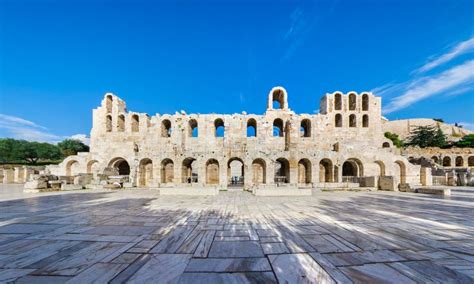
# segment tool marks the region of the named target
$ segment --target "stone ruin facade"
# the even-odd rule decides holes
[[[91,183],[106,185],[109,177],[120,178],[122,187],[144,187],[174,190],[186,190],[192,188],[215,188],[219,189],[242,188],[250,190],[280,189],[289,191],[304,188],[336,188],[350,185],[392,190],[397,190],[408,185],[415,186],[426,183],[426,176],[419,165],[411,165],[382,133],[381,99],[369,92],[344,94],[340,92],[328,93],[320,99],[320,110],[318,114],[297,114],[290,108],[287,91],[282,87],[275,87],[269,92],[266,110],[263,114],[188,114],[184,112],[172,114],[157,114],[153,116],[128,110],[124,101],[110,92],[105,95],[99,107],[93,110],[93,124],[90,137],[90,152],[68,157],[61,164],[47,167],[50,174],[61,176],[92,175]]]

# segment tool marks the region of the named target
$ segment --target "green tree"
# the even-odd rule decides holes
[[[434,126],[417,126],[410,133],[410,135],[407,139],[406,145],[411,146],[417,146],[422,148],[431,147],[442,147],[446,146],[446,137],[440,127]]]
[[[470,135],[466,135],[461,139],[455,143],[455,146],[460,147],[474,147],[474,134],[468,134]]]
[[[78,140],[72,139],[65,139],[65,140],[59,143],[58,142],[58,146],[64,156],[76,155],[79,152],[88,152],[89,150],[89,146],[85,145],[85,144]]]
[[[386,138],[390,139],[397,148],[400,148],[404,146],[403,141],[400,140],[398,135],[394,133],[389,132],[385,132],[384,135]]]
[[[58,160],[62,158],[62,154],[60,148],[57,146],[52,144],[46,143],[36,143],[35,146],[39,159],[46,160]]]
[[[19,150],[19,158],[28,162],[35,165],[39,158],[37,151],[35,142],[33,142],[21,141],[21,146]]]

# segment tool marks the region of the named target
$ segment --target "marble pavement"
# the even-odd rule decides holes
[[[156,190],[84,191],[60,193],[24,194],[16,185],[0,185],[0,282],[31,283],[275,283],[474,283],[474,188],[453,188],[451,198],[418,194],[390,192],[332,192],[316,193],[310,197],[259,197],[243,192],[222,192],[217,196],[160,196]]]

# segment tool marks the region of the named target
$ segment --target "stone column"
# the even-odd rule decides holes
[[[24,181],[24,176],[23,178],[24,170],[22,167],[14,167],[14,183],[23,183]]]
[[[431,168],[425,167],[421,167],[420,172],[420,183],[424,186],[431,186],[432,184],[432,179]]]
[[[253,170],[251,162],[250,161],[250,165],[244,165],[244,188],[249,188],[253,185],[252,181],[253,175]]]
[[[274,161],[270,161],[270,162],[266,164],[266,184],[273,185],[275,184],[274,180],[274,176],[275,166]]]
[[[4,169],[3,172],[4,177],[3,178],[3,183],[6,184],[13,183],[14,181],[14,171],[11,169]]]
[[[223,163],[222,164],[220,160],[219,163],[219,183],[220,187],[225,189],[227,188],[228,180],[228,169],[227,164]]]
[[[290,178],[289,183],[292,184],[298,184],[298,174],[299,176],[298,167],[298,161],[289,160],[289,170]]]
[[[182,163],[177,162],[179,163],[174,163],[174,167],[173,182],[175,184],[178,186],[182,184]]]

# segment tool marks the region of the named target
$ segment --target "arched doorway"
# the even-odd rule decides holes
[[[87,174],[94,174],[98,172],[99,170],[98,165],[99,167],[99,164],[97,160],[92,160],[87,163]]]
[[[254,185],[263,184],[267,183],[266,182],[266,164],[264,160],[262,159],[255,159],[252,164],[252,170],[253,174],[252,181]]]
[[[110,161],[109,166],[115,168],[119,175],[130,175],[130,168],[129,164],[125,159],[121,158],[115,158]]]
[[[238,187],[242,187],[244,184],[244,180],[245,170],[243,161],[239,158],[232,158],[228,160],[227,168],[228,184],[229,186]]]
[[[301,159],[298,163],[298,183],[303,184],[308,184],[312,182],[312,177],[311,162],[307,159]]]
[[[451,158],[449,157],[444,157],[443,160],[443,166],[446,167],[451,167]]]
[[[342,168],[342,176],[343,182],[350,182],[355,183],[359,182],[357,178],[363,176],[363,169],[362,162],[359,160],[354,158],[350,158],[343,163]]]
[[[387,175],[384,173],[386,172],[385,169],[385,164],[381,161],[377,160],[379,161],[375,161],[375,164],[377,164],[379,168],[379,176],[383,176]]]
[[[69,176],[73,176],[78,174],[79,172],[79,165],[78,161],[74,160],[70,160],[66,165],[66,175]]]
[[[456,156],[455,163],[456,167],[462,167],[464,163],[463,158],[464,157],[459,156],[457,158]]]
[[[289,183],[290,181],[290,172],[289,163],[287,159],[283,158],[280,158],[276,160],[275,165],[275,175],[274,182],[278,184],[281,183]]]
[[[213,185],[219,184],[219,164],[217,160],[213,159],[209,159],[206,163],[206,184]]]
[[[404,163],[403,162],[398,160],[398,161],[394,162],[399,166],[395,168],[398,170],[398,175],[395,176],[398,178],[399,178],[400,184],[405,184],[406,182],[406,167]]]
[[[161,163],[161,183],[172,183],[174,178],[174,164],[172,160],[170,159],[164,159]]]
[[[185,183],[197,183],[198,181],[198,175],[194,166],[196,159],[192,158],[187,158],[183,160],[182,165],[182,182]]]
[[[319,180],[321,183],[328,182],[333,182],[333,164],[331,160],[327,159],[322,159],[319,164]]]
[[[145,158],[140,161],[138,171],[139,169],[138,178],[138,186],[145,187],[149,187],[153,178],[153,164],[151,159]]]

